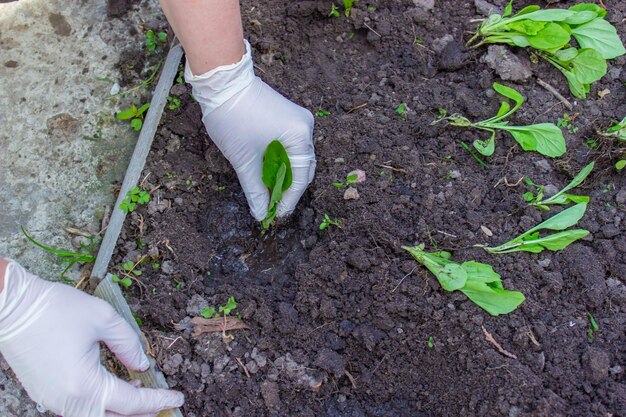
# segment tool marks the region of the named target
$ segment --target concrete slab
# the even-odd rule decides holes
[[[108,19],[106,15],[106,0],[68,2],[57,0],[23,0],[0,5],[0,127],[0,254],[17,260],[33,272],[47,279],[58,279],[63,268],[54,256],[45,253],[25,240],[18,229],[23,224],[40,242],[57,247],[71,249],[71,237],[63,229],[69,226],[97,233],[105,208],[114,203],[113,188],[122,179],[138,134],[114,119],[114,113],[134,101],[128,96],[110,100],[111,90],[121,76],[115,67],[122,51],[130,45],[142,45],[144,35],[143,22],[163,19],[157,2],[147,1],[121,19]],[[0,416],[29,416],[41,415],[16,382],[3,373],[7,366],[0,363]]]

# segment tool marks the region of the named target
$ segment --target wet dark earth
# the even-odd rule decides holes
[[[317,176],[291,218],[265,235],[251,216],[234,172],[205,133],[199,108],[184,85],[174,85],[171,94],[182,99],[182,107],[165,113],[144,173],[144,188],[152,190],[152,202],[129,215],[112,265],[147,257],[137,283],[126,293],[171,387],[186,393],[186,416],[294,416],[311,417],[524,416],[626,416],[626,226],[626,176],[612,168],[626,148],[595,133],[626,116],[625,56],[610,62],[608,75],[594,85],[586,101],[572,99],[562,75],[546,63],[531,64],[525,51],[509,50],[529,70],[526,81],[502,80],[486,61],[487,47],[467,50],[464,45],[481,14],[473,1],[359,1],[350,17],[328,18],[331,1],[242,1],[246,34],[253,47],[258,75],[280,92],[314,112],[323,108],[331,115],[316,118],[315,141],[318,164]],[[478,133],[440,124],[430,126],[441,107],[479,121],[496,114],[500,100],[490,87],[495,80],[518,89],[528,101],[510,120],[518,125],[556,121],[566,113],[573,117],[571,131],[563,128],[569,151],[557,160],[521,150],[508,134],[498,134],[495,153],[483,168],[459,144],[479,138]],[[592,233],[560,252],[489,255],[472,245],[504,243],[560,209],[542,213],[528,206],[521,195],[530,189],[520,179],[528,176],[536,183],[560,189],[591,160],[597,167],[576,193],[590,196],[589,209],[578,225]],[[503,278],[505,287],[525,293],[526,300],[514,313],[493,318],[459,293],[443,292],[435,278],[400,248],[420,243],[452,252],[455,260],[489,262]],[[227,339],[220,332],[193,336],[188,322],[207,306],[222,306],[231,295],[240,303],[236,311],[249,329],[230,332]],[[345,190],[330,186],[355,169],[366,171],[367,181],[357,185],[358,199],[344,200]],[[625,41],[626,3],[606,1],[608,17]],[[572,102],[572,111],[536,82],[539,77]],[[318,230],[325,214],[341,219],[341,226]],[[483,327],[515,358],[504,356],[485,337]],[[600,328],[590,340],[588,313],[592,314]],[[546,2],[515,2],[516,11],[531,3],[546,6]],[[408,108],[405,117],[394,110],[403,101]],[[559,2],[551,7],[567,7],[575,2]]]

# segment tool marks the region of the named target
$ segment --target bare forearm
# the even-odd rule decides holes
[[[239,4],[239,0],[160,0],[161,6],[168,20],[185,51],[189,64],[194,75],[202,74],[219,66],[236,63],[241,59],[244,52],[243,33]]]
[[[5,272],[8,265],[8,261],[0,257],[0,291],[1,293],[4,288],[4,282]]]

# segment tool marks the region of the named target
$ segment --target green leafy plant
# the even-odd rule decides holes
[[[623,159],[616,162],[615,165],[616,170],[620,171],[626,168],[626,159]]]
[[[265,185],[270,190],[270,199],[267,216],[261,222],[262,228],[268,229],[275,219],[277,212],[277,207],[282,198],[282,193],[290,187],[292,183],[292,173],[290,161],[286,151],[281,142],[277,140],[273,140],[267,147],[264,154],[262,173],[262,180]]]
[[[331,184],[333,187],[340,188],[346,188],[352,185],[357,183],[358,175],[356,174],[352,174],[346,176],[345,182],[335,182]]]
[[[319,226],[319,230],[324,230],[331,226],[335,226],[339,228],[341,228],[341,220],[337,218],[332,219],[327,213],[325,213],[322,221]]]
[[[395,110],[395,111],[403,120],[407,120],[408,115],[407,112],[407,107],[405,103],[403,102],[401,102],[397,107]]]
[[[507,101],[503,101],[497,114],[489,119],[473,123],[462,115],[457,114],[447,115],[446,111],[440,109],[440,116],[432,124],[438,123],[443,120],[449,121],[451,125],[460,127],[481,129],[490,133],[489,138],[482,140],[475,140],[472,145],[479,153],[485,156],[491,156],[495,150],[495,140],[496,130],[504,130],[511,134],[524,151],[535,151],[549,157],[558,157],[564,154],[566,150],[566,142],[560,129],[552,123],[542,123],[525,126],[510,126],[508,121],[504,120],[517,111],[524,102],[524,99],[520,93],[513,89],[496,82],[492,85],[494,90],[501,95],[511,100],[516,104],[512,107]]]
[[[424,244],[414,247],[402,246],[402,248],[410,253],[414,259],[432,272],[436,277],[443,289],[450,292],[458,290],[464,294],[473,302],[493,316],[509,313],[517,308],[525,299],[524,295],[520,292],[507,290],[503,287],[500,275],[494,271],[491,265],[481,263],[473,261],[468,261],[461,264],[450,260],[451,256],[450,252],[440,251],[431,253],[424,251]]]
[[[32,237],[28,233],[24,227],[20,226],[22,234],[32,243],[42,249],[57,256],[64,263],[68,263],[67,267],[62,272],[60,277],[64,280],[68,280],[65,276],[66,272],[75,264],[93,263],[96,259],[96,247],[97,245],[93,236],[88,237],[89,244],[80,244],[81,249],[86,252],[86,253],[52,248],[38,242]]]
[[[168,105],[168,109],[171,110],[175,110],[181,107],[181,101],[179,98],[175,97],[168,96],[167,99]]]
[[[200,314],[204,318],[209,319],[213,318],[226,317],[230,315],[233,311],[237,309],[238,304],[233,296],[230,296],[225,304],[216,308],[212,306],[208,306],[203,309]]]
[[[580,203],[562,211],[536,226],[523,233],[517,237],[501,245],[494,247],[490,247],[483,245],[474,245],[477,247],[481,247],[489,253],[498,254],[508,253],[520,251],[525,251],[535,253],[541,252],[545,249],[555,251],[563,249],[575,241],[584,237],[590,233],[586,230],[582,229],[565,230],[574,225],[583,217],[587,207],[587,203]],[[540,231],[547,230],[557,231],[559,232],[540,237]]]
[[[330,115],[331,114],[329,111],[325,110],[320,107],[315,113],[316,116],[321,117],[326,117]]]
[[[607,72],[606,60],[623,55],[626,51],[614,27],[604,19],[607,10],[593,3],[581,3],[566,9],[541,9],[540,6],[533,5],[526,7],[513,16],[512,11],[512,0],[502,15],[493,14],[483,21],[467,44],[470,45],[480,38],[481,40],[475,47],[485,44],[498,43],[527,48],[554,66],[566,77],[571,93],[578,98],[585,98],[592,83],[602,78]],[[571,37],[575,39],[580,49],[571,45]]]
[[[626,141],[626,116],[621,121],[612,126],[604,132],[598,132],[603,136],[616,138],[623,141]]]
[[[564,113],[562,118],[559,118],[556,125],[559,127],[565,127],[569,133],[574,134],[578,132],[579,128],[573,125],[573,122],[575,118],[575,116],[571,116],[567,113]]]
[[[339,17],[340,15],[340,13],[338,7],[334,4],[332,4],[328,16],[331,17]]]
[[[126,276],[126,277],[121,278],[116,274],[112,274],[112,281],[120,285],[126,289],[130,288],[132,286],[132,282],[133,282],[131,278]]]
[[[346,17],[349,17],[351,15],[351,11],[353,7],[358,1],[359,0],[342,0],[344,8],[344,13]]]
[[[598,333],[599,331],[599,326],[591,313],[588,313],[587,316],[589,322],[589,326],[587,330],[587,335],[590,342],[596,341],[595,340],[597,331]]]
[[[592,162],[586,166],[575,176],[571,182],[558,192],[552,196],[544,200],[544,189],[545,187],[534,184],[530,178],[525,179],[526,184],[534,187],[536,191],[536,194],[529,191],[524,194],[524,200],[530,205],[542,210],[549,211],[550,209],[549,205],[565,205],[571,203],[585,203],[589,202],[589,196],[580,196],[567,193],[569,190],[574,188],[583,183],[594,168],[594,162]]]
[[[123,199],[120,205],[120,209],[125,213],[129,213],[135,210],[137,205],[147,204],[150,200],[150,195],[148,191],[141,190],[137,185],[127,192],[126,198]]]
[[[211,306],[207,306],[201,311],[200,315],[204,318],[208,319],[220,317],[220,315],[216,312],[216,308]]]
[[[142,127],[144,118],[144,114],[148,109],[150,107],[150,103],[146,103],[138,108],[134,104],[130,107],[116,113],[115,117],[119,120],[130,120],[130,126],[136,131],[140,131]]]
[[[157,46],[165,44],[167,40],[167,33],[161,31],[156,33],[152,30],[148,30],[146,33],[146,37],[145,41],[146,47],[149,52],[154,52],[157,48]]]

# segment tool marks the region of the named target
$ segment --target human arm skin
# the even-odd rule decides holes
[[[0,293],[3,291],[4,287],[4,279],[5,273],[8,263],[5,259],[0,257]]]
[[[196,75],[205,73],[217,67],[238,62],[244,54],[243,31],[240,11],[239,0],[159,0],[163,11],[185,51],[192,73]]]

